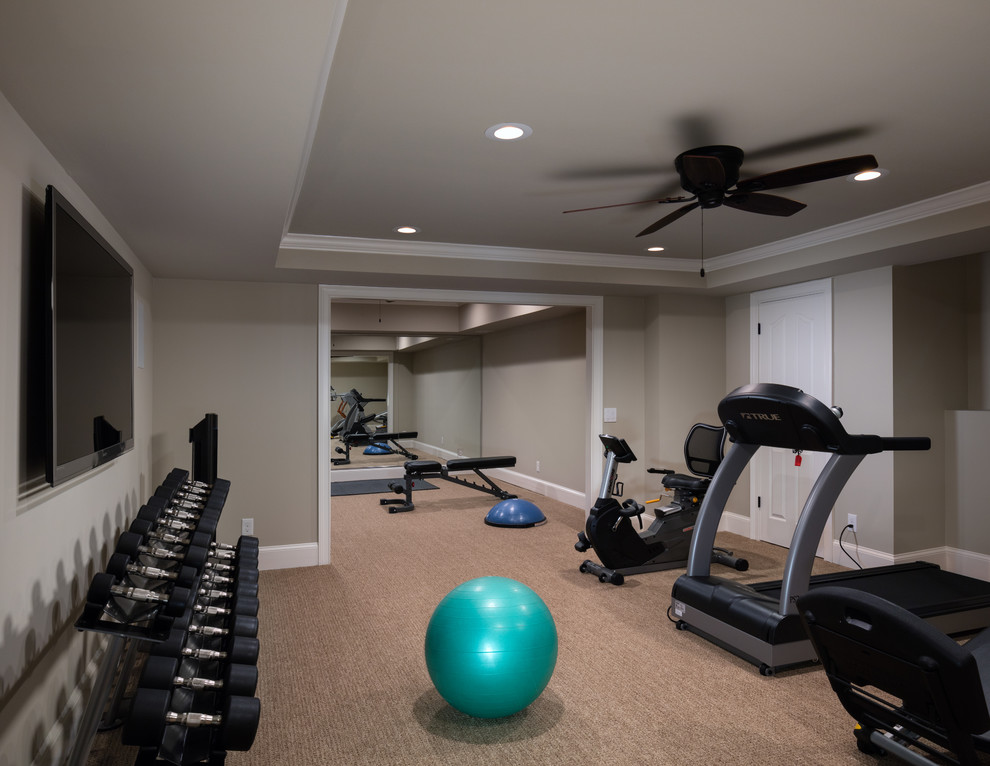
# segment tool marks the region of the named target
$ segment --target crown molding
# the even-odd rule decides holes
[[[306,235],[289,233],[281,240],[280,249],[361,254],[397,255],[419,257],[449,258],[512,262],[522,261],[556,265],[601,267],[605,259],[609,267],[666,271],[694,271],[698,267],[693,260],[647,256],[548,250],[435,242],[405,241],[324,235]]]
[[[437,242],[405,241],[324,235],[289,234],[283,237],[279,249],[359,254],[397,255],[401,256],[542,263],[552,265],[601,267],[605,262],[611,268],[682,272],[694,271],[698,268],[696,259],[678,259],[650,256],[533,249]],[[706,259],[705,268],[709,272],[741,265],[891,228],[973,206],[990,202],[990,182],[985,182],[897,208],[775,242]]]
[[[990,181],[979,184],[844,223],[747,249],[707,259],[706,270],[711,271],[738,266],[820,245],[826,244],[891,228],[984,203],[990,202]]]

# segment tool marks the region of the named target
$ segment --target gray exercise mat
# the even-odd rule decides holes
[[[371,494],[392,493],[388,485],[397,482],[401,483],[402,479],[377,479],[371,480],[337,481],[331,483],[331,497]],[[414,482],[413,491],[421,490],[437,489],[436,485],[418,479]]]

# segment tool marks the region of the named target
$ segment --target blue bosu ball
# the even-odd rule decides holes
[[[530,527],[545,523],[547,520],[540,508],[530,501],[518,498],[511,498],[499,502],[491,508],[484,520],[487,525],[502,527]]]
[[[364,454],[369,455],[376,455],[391,454],[391,451],[388,447],[381,444],[375,444],[373,443],[364,450]]]
[[[461,584],[448,593],[435,609],[427,628],[425,639],[425,658],[429,675],[440,695],[454,708],[470,716],[480,718],[498,718],[514,714],[528,706],[541,694],[553,674],[558,654],[558,636],[553,617],[540,596],[523,583],[504,577],[481,577]]]

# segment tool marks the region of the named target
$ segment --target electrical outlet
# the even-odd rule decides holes
[[[851,527],[854,533],[858,532],[857,523],[857,514],[848,514],[847,519],[847,526]]]
[[[536,463],[536,471],[538,474],[541,470],[541,461],[537,460]]]
[[[254,534],[254,518],[243,518],[242,521],[241,534],[250,536]]]

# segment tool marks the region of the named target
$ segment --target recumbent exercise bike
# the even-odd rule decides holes
[[[622,496],[622,484],[618,479],[618,464],[634,462],[636,457],[624,439],[605,434],[599,436],[605,448],[606,466],[598,498],[587,519],[585,531],[579,533],[575,549],[582,553],[592,547],[602,563],[586,560],[579,566],[580,572],[596,574],[601,582],[622,585],[626,575],[658,571],[686,565],[692,534],[701,503],[711,478],[724,456],[725,428],[698,423],[689,432],[684,445],[685,462],[693,475],[679,474],[672,470],[650,468],[647,472],[663,474],[662,487],[674,493],[672,502],[656,511],[654,520],[645,531],[641,519],[646,507],[631,498],[619,503],[615,496]],[[748,562],[723,549],[714,548],[711,561],[742,571],[748,570]],[[639,531],[632,524],[633,517],[639,521]]]

